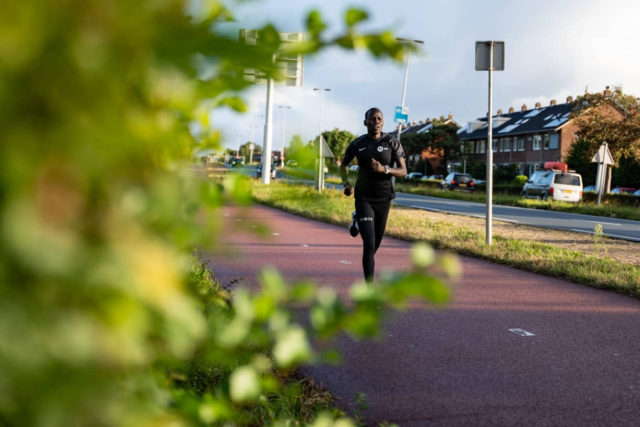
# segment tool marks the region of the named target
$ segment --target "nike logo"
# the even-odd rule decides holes
[[[360,148],[359,151],[367,150],[366,149],[366,147],[362,148]]]

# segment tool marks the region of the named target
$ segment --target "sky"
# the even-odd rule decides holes
[[[329,34],[339,34],[343,28],[343,13],[350,7],[359,7],[369,12],[369,19],[360,30],[392,30],[396,36],[424,41],[423,52],[410,57],[405,105],[409,108],[409,122],[450,115],[462,125],[486,114],[488,109],[488,71],[475,71],[475,42],[488,40],[505,41],[505,70],[493,72],[493,113],[513,107],[519,110],[524,103],[531,109],[537,101],[546,106],[552,98],[561,103],[569,96],[604,90],[606,86],[621,86],[624,92],[640,97],[640,33],[636,27],[640,14],[640,2],[633,0],[436,0],[432,1],[388,0],[349,1],[337,0],[255,0],[242,2],[234,8],[237,21],[228,29],[237,32],[237,28],[259,28],[267,22],[273,22],[280,31],[295,32],[304,30],[304,18],[311,9],[319,9],[329,24]],[[363,122],[363,113],[372,106],[382,109],[385,117],[385,132],[392,131],[395,107],[401,104],[405,64],[378,60],[363,52],[352,52],[331,48],[314,57],[305,57],[303,87],[276,86],[274,91],[273,128],[273,149],[287,145],[293,135],[299,135],[306,141],[313,139],[320,130],[343,129],[358,135],[366,132]],[[250,111],[242,115],[221,109],[212,113],[212,121],[223,133],[226,147],[235,148],[249,140],[263,145],[266,101],[266,85],[251,88],[245,95]],[[330,88],[322,96],[322,125],[320,121],[321,100],[314,88]]]

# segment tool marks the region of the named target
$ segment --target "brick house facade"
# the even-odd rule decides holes
[[[493,118],[493,161],[495,166],[506,165],[515,165],[519,173],[529,176],[536,170],[542,169],[544,162],[551,161],[563,161],[566,157],[571,146],[575,140],[578,127],[570,116],[576,107],[572,97],[568,97],[565,104],[557,104],[553,99],[549,106],[542,107],[538,102],[533,109],[529,109],[524,104],[517,113],[512,107],[505,115],[500,109]],[[470,123],[458,132],[461,142],[465,145],[467,156],[473,156],[476,161],[484,163],[486,159],[486,149],[488,128],[486,116]],[[612,106],[607,105],[599,107],[607,110],[603,113],[622,119],[622,113]]]

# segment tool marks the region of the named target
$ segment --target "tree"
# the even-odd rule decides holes
[[[461,144],[457,132],[458,129],[455,124],[448,122],[443,118],[438,119],[434,119],[432,127],[427,132],[411,134],[402,139],[402,144],[405,151],[408,155],[415,154],[422,154],[424,150],[429,150],[433,153],[438,154],[442,160],[442,171],[448,170],[448,163],[458,159],[462,153]]]
[[[595,152],[593,145],[591,142],[583,138],[578,138],[570,147],[565,160],[569,168],[574,170],[582,176],[582,179],[585,186],[595,184],[597,171],[597,164],[590,162]]]
[[[588,182],[595,182],[595,167],[591,164],[591,159],[603,142],[607,142],[614,160],[620,168],[633,163],[626,162],[620,163],[620,159],[637,159],[640,155],[640,103],[637,98],[623,93],[621,87],[615,87],[612,92],[607,88],[604,93],[586,94],[577,98],[575,102],[575,108],[570,117],[579,128],[576,140],[570,149],[566,159],[569,166],[589,178]],[[613,176],[626,176],[631,175],[625,171],[615,172]]]
[[[354,140],[357,136],[346,130],[340,130],[336,128],[330,131],[326,131],[322,132],[323,137],[329,147],[336,158],[341,158],[350,142]]]
[[[238,151],[238,155],[244,157],[248,164],[251,154],[256,155],[262,154],[262,147],[258,144],[251,142],[247,142],[240,146]],[[251,145],[253,145],[253,150],[251,150]]]
[[[462,152],[461,144],[457,133],[458,129],[453,123],[434,122],[434,125],[430,131],[434,140],[431,143],[430,148],[435,151],[441,151],[444,165],[444,171],[448,170],[448,164],[453,161],[457,160],[460,156]]]

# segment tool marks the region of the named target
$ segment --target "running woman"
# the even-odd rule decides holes
[[[343,181],[345,195],[350,196],[354,190],[348,179],[348,166],[353,159],[357,157],[359,167],[357,180],[355,186],[355,211],[352,215],[353,221],[349,231],[354,238],[359,232],[363,242],[363,250],[362,263],[365,280],[370,283],[374,278],[375,263],[374,256],[380,245],[386,226],[391,200],[395,198],[392,180],[392,176],[403,177],[407,174],[403,148],[398,140],[382,132],[384,122],[382,112],[377,108],[371,108],[365,114],[364,124],[367,128],[367,134],[361,136],[352,141],[346,150],[340,168]]]

